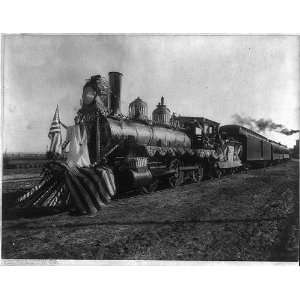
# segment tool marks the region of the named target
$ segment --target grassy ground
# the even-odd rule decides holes
[[[298,261],[298,213],[299,209],[298,172],[298,162],[291,161],[277,166],[249,171],[248,174],[237,174],[218,180],[205,181],[199,184],[193,184],[177,187],[176,189],[159,191],[151,195],[133,197],[114,201],[92,218],[86,216],[76,217],[64,213],[56,215],[26,218],[15,218],[8,208],[13,207],[15,197],[22,186],[16,187],[3,186],[3,205],[4,217],[2,231],[2,258],[61,259],[109,259],[202,260]]]

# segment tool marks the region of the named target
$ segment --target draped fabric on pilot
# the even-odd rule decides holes
[[[106,206],[116,194],[116,186],[113,173],[110,168],[97,166],[93,167],[79,167],[74,164],[72,165],[55,161],[47,163],[43,172],[43,177],[38,185],[34,187],[18,199],[18,207],[30,209],[39,208],[54,208],[63,211],[69,210],[74,211],[80,214],[94,214],[101,209],[101,207]]]

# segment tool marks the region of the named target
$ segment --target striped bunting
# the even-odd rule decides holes
[[[76,211],[80,214],[85,214],[94,215],[103,207],[110,203],[111,199],[115,196],[117,192],[114,175],[111,169],[106,167],[85,167],[81,168],[74,165],[70,166],[64,163],[60,163],[56,162],[55,167],[48,165],[48,169],[40,183],[33,188],[18,199],[18,208],[30,209],[41,208],[54,208],[60,211],[69,210]]]

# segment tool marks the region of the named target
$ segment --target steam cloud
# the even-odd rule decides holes
[[[236,124],[246,127],[254,131],[263,132],[267,130],[275,130],[275,131],[289,136],[290,135],[300,132],[300,130],[291,130],[287,129],[284,125],[275,123],[270,119],[265,119],[261,118],[257,120],[253,118],[247,117],[243,117],[238,114],[233,114],[232,118]]]

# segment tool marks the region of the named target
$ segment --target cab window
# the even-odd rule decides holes
[[[198,135],[202,135],[202,128],[196,127],[195,130],[195,134]]]

